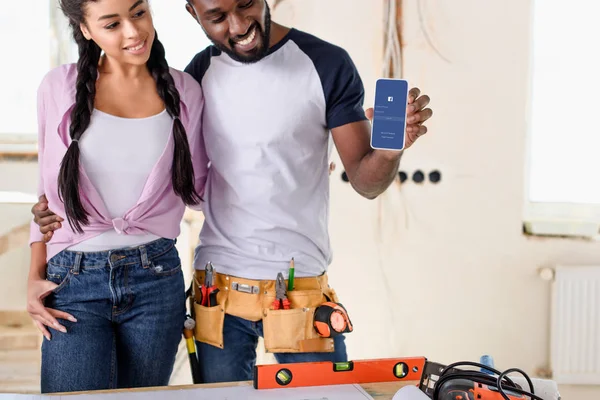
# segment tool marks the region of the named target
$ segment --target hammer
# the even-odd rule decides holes
[[[184,328],[183,332],[187,347],[191,370],[193,383],[196,384],[203,383],[200,375],[200,370],[199,363],[196,352],[196,348],[194,338],[194,334],[195,320],[188,315],[187,319],[184,323]]]

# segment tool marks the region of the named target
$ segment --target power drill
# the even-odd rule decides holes
[[[438,400],[445,400],[504,400],[504,399],[497,389],[498,388],[467,380],[459,379],[445,382],[440,386]],[[525,396],[512,392],[508,389],[504,389],[510,400],[525,399]]]
[[[480,375],[492,377],[486,374],[473,371],[467,371],[451,368],[446,371],[440,376],[446,367],[445,365],[427,361],[419,385],[419,389],[429,397],[434,400],[505,400],[496,386],[480,383],[464,377],[469,374],[472,376]],[[525,400],[527,397],[510,389],[503,385],[503,390],[510,400]],[[513,386],[517,389],[524,390],[516,384]]]

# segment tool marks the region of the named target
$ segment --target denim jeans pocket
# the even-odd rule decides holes
[[[181,260],[179,256],[178,252],[174,244],[167,251],[149,259],[149,265],[144,268],[150,271],[152,275],[159,276],[170,276],[176,274],[181,271]]]
[[[52,292],[56,294],[59,292],[69,283],[72,272],[71,268],[65,266],[59,265],[49,262],[46,269],[46,279],[58,285],[58,286],[54,288]]]

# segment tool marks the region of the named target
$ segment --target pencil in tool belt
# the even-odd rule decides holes
[[[294,262],[294,258],[292,258],[290,264],[288,282],[288,291],[292,291],[294,288],[294,275],[295,269]]]

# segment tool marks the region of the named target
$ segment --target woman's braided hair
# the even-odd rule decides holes
[[[60,7],[69,21],[78,50],[76,94],[75,105],[71,113],[70,136],[72,140],[62,161],[58,179],[59,198],[64,202],[67,219],[74,231],[82,233],[82,225],[87,225],[89,214],[82,205],[79,189],[79,161],[80,157],[79,140],[89,125],[95,102],[96,86],[101,49],[93,40],[86,40],[79,26],[85,22],[84,5],[92,0],[60,0]],[[188,205],[198,204],[200,197],[195,191],[194,182],[195,181],[189,145],[185,129],[180,119],[180,96],[169,70],[164,48],[156,35],[152,45],[150,57],[147,63],[147,67],[156,84],[158,94],[165,104],[166,110],[173,119],[174,156],[172,166],[172,183],[174,192]]]

